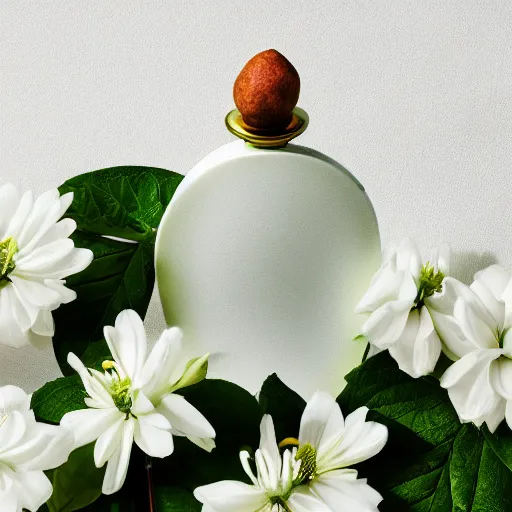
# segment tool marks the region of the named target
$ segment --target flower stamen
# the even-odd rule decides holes
[[[418,291],[415,301],[415,308],[418,309],[423,306],[425,299],[431,296],[436,292],[442,292],[442,285],[445,275],[440,270],[436,270],[428,261],[421,269]]]
[[[16,240],[12,236],[0,241],[0,287],[4,281],[9,281],[8,276],[15,268],[14,256],[18,252],[18,248]]]
[[[289,446],[297,446],[297,448],[300,444],[299,440],[290,436],[279,443],[279,448],[283,448]]]
[[[101,367],[107,372],[113,372],[109,374],[112,378],[109,391],[116,407],[122,412],[126,414],[126,419],[128,419],[131,412],[132,403],[131,390],[131,379],[128,377],[122,378],[115,362],[114,361],[104,360]]]
[[[301,462],[296,481],[299,482],[309,481],[315,477],[317,470],[317,451],[311,444],[307,443],[307,444],[301,446],[298,450],[295,457],[296,460]]]

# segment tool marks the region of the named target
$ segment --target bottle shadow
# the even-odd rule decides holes
[[[451,256],[451,264],[450,275],[464,283],[472,284],[475,273],[493,264],[498,263],[498,259],[493,253],[486,251],[481,253],[474,251],[452,251]]]

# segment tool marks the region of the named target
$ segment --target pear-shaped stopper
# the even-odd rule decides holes
[[[252,127],[259,130],[272,130],[286,127],[292,118],[292,112],[298,101],[300,90],[300,78],[296,69],[282,54],[272,48],[257,54],[248,61],[236,79],[233,92],[235,103],[242,116],[244,123],[250,128]]]

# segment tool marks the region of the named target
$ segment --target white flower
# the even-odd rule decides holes
[[[0,503],[2,512],[21,512],[26,509],[35,512],[49,499],[52,493],[52,485],[42,470],[54,469],[64,463],[72,449],[73,439],[71,433],[62,427],[52,426],[36,422],[34,415],[30,408],[30,398],[22,389],[12,386],[0,387]]]
[[[52,311],[76,298],[76,293],[65,286],[64,278],[81,271],[91,263],[94,255],[89,250],[75,248],[72,240],[68,238],[76,228],[76,223],[70,219],[59,220],[69,207],[73,199],[73,193],[65,194],[61,198],[57,189],[50,190],[34,200],[30,191],[21,196],[12,184],[0,185],[0,343],[15,347],[38,342],[53,336],[54,330]]]
[[[200,487],[194,491],[194,497],[203,504],[203,512],[331,512],[333,511],[313,494],[307,486],[302,485],[294,486],[294,464],[292,452],[287,449],[281,457],[276,440],[273,422],[269,415],[264,415],[260,426],[261,436],[259,449],[255,452],[254,463],[256,467],[256,473],[251,469],[249,452],[243,451],[239,454],[244,469],[253,485],[235,481],[222,481]]]
[[[431,297],[441,290],[443,280],[449,266],[449,252],[447,246],[443,246],[435,256],[433,266],[429,263],[422,265],[421,257],[417,248],[412,241],[405,238],[397,248],[392,250],[385,259],[382,266],[372,279],[370,286],[356,308],[357,313],[371,314],[362,327],[362,333],[367,337],[371,344],[382,350],[389,349],[390,354],[397,362],[401,370],[415,378],[431,373],[434,369],[441,351],[441,343],[434,327],[428,310]]]
[[[335,512],[375,512],[382,498],[379,493],[367,484],[365,479],[358,479],[356,470],[346,468],[372,457],[381,451],[387,441],[388,433],[386,426],[365,419],[369,408],[362,407],[350,414],[344,419],[339,406],[331,395],[324,392],[316,392],[308,403],[301,420],[296,458],[300,461],[299,479],[308,483],[313,492],[323,500]]]
[[[493,265],[477,273],[470,288],[454,280],[447,281],[445,292],[433,301],[435,310],[434,320],[449,354],[454,358],[460,358],[446,371],[441,380],[441,386],[447,389],[451,400],[462,422],[472,422],[479,427],[485,422],[492,433],[505,417],[510,428],[512,428],[512,275],[500,266]]]
[[[165,382],[173,383],[173,370],[176,365],[176,345],[172,339],[180,339],[179,329],[166,330],[148,357],[146,336],[141,318],[133,311],[127,310],[118,314],[115,327],[105,327],[104,333],[114,360],[103,362],[104,373],[88,368],[71,352],[68,357],[68,362],[79,374],[89,397],[84,400],[89,408],[68,413],[63,417],[61,424],[72,430],[75,436],[75,448],[95,441],[94,458],[97,467],[107,466],[102,489],[104,494],[112,494],[121,488],[126,477],[133,441],[148,455],[161,458],[170,455],[174,449],[172,433],[194,436],[201,438],[212,438],[215,434],[212,427],[204,417],[182,397],[173,394],[164,386]],[[151,400],[156,400],[158,404],[153,404]]]

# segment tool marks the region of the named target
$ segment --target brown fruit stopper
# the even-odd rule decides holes
[[[233,92],[235,103],[242,116],[244,123],[250,127],[258,129],[271,130],[286,127],[292,118],[292,112],[298,101],[300,90],[300,78],[294,66],[281,54],[275,50],[271,49],[259,53],[249,60],[236,79]]]

